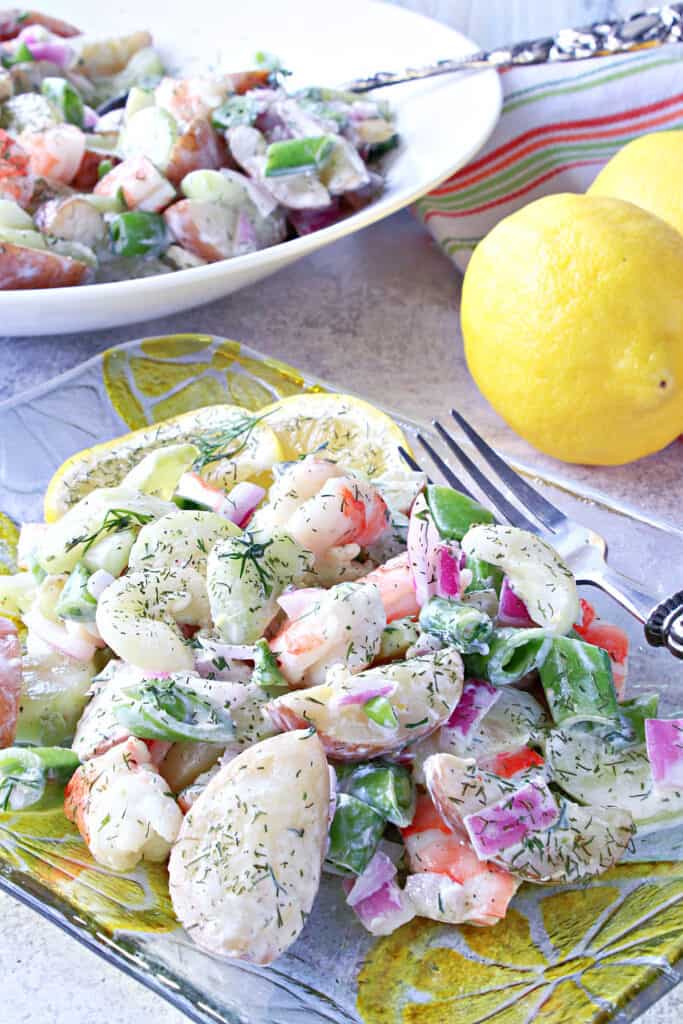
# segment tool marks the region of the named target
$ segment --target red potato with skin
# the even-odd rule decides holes
[[[0,618],[0,748],[9,747],[14,743],[22,685],[22,672],[21,649],[16,626],[10,619]]]
[[[463,682],[463,666],[461,656],[452,648],[431,654],[374,668],[352,675],[341,665],[329,669],[326,684],[290,692],[270,702],[265,709],[276,726],[284,730],[312,727],[316,729],[327,755],[338,760],[361,760],[390,754],[434,731],[447,720],[461,697]],[[393,709],[395,725],[382,725],[371,719],[364,708],[365,701],[375,696],[386,696]]]
[[[12,9],[0,12],[0,42],[5,42],[13,39],[25,28],[32,25],[39,25],[56,35],[65,38],[69,38],[80,35],[81,31],[74,26],[62,20],[35,10]]]
[[[193,170],[208,169],[217,169],[230,165],[226,144],[205,118],[195,118],[184,133],[174,143],[165,175],[173,185],[178,186],[184,177]]]
[[[207,262],[215,262],[232,256],[234,250],[233,239],[234,215],[229,209],[218,204],[199,200],[183,199],[167,208],[163,216],[171,234],[181,247]]]
[[[85,198],[78,196],[71,196],[60,199],[52,199],[39,208],[34,217],[36,224],[40,231],[60,239],[77,242],[91,247],[104,236],[105,231],[104,220],[101,213]]]
[[[51,251],[24,247],[2,242],[0,246],[0,290],[16,290],[66,287],[84,283],[90,269],[86,264]]]

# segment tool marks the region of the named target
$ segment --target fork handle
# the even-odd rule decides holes
[[[664,646],[676,657],[683,660],[683,589],[665,599],[659,599],[641,589],[640,585],[625,575],[609,567],[593,574],[586,574],[580,581],[596,586],[608,594],[630,613],[643,623],[646,641],[652,646]]]

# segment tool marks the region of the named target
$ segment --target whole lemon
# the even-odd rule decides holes
[[[658,216],[683,233],[683,190],[681,186],[681,169],[683,165],[683,131],[673,130],[652,133],[638,137],[619,150],[598,175],[588,190],[589,194],[615,197],[631,202]]]
[[[463,284],[462,324],[468,367],[484,395],[514,430],[542,451],[570,463],[622,464],[661,449],[683,431],[683,236],[660,219],[631,204],[614,198],[557,193],[534,202],[500,222],[476,248]]]

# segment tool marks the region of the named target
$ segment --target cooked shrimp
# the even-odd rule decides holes
[[[154,91],[156,105],[168,111],[180,124],[188,124],[196,118],[208,118],[211,112],[223,102],[231,88],[230,76],[198,76],[181,79],[164,77]]]
[[[308,606],[299,616],[289,621],[271,642],[271,648],[277,655],[282,672],[291,684],[309,686],[324,683],[327,670],[331,665],[342,664],[352,673],[360,672],[371,664],[379,650],[386,619],[378,588],[370,583],[343,583],[326,590],[307,590]]]
[[[132,156],[116,166],[97,182],[93,190],[96,195],[115,197],[121,192],[128,208],[154,212],[159,212],[171,203],[175,197],[175,189],[146,156]]]
[[[269,493],[268,502],[255,518],[254,530],[263,529],[268,530],[277,525],[319,558],[332,548],[352,544],[364,547],[372,543],[383,533],[389,521],[389,514],[386,504],[377,489],[370,484],[351,477],[336,463],[310,454],[304,459],[289,466],[279,475]]]
[[[123,660],[146,671],[163,672],[191,670],[194,663],[191,649],[187,645],[178,624],[207,627],[210,620],[209,607],[203,578],[193,568],[132,572],[114,581],[102,594],[97,605],[96,620],[98,629],[106,644]]]
[[[97,863],[118,871],[130,871],[141,859],[160,862],[165,861],[182,825],[183,816],[166,783],[152,763],[150,752],[143,741],[131,738],[79,767],[66,787],[64,810],[67,818],[76,824]]]
[[[439,814],[427,794],[419,796],[413,823],[402,831],[410,868],[416,874],[407,880],[406,890],[419,914],[438,919],[437,904],[444,906],[451,912],[444,918],[450,923],[468,922],[473,924],[488,925],[494,924],[505,916],[509,903],[519,884],[518,880],[508,872],[488,862],[480,860],[470,845],[465,830],[448,827]],[[455,898],[452,905],[442,897],[440,901],[430,899],[431,891],[436,888],[424,879],[420,880],[422,874],[448,877],[461,888],[448,894]]]
[[[40,132],[23,132],[20,137],[21,146],[28,152],[30,170],[34,175],[59,181],[69,185],[78,171],[85,152],[85,135],[79,128],[70,124],[60,124]]]
[[[145,675],[139,669],[120,661],[113,659],[93,681],[88,693],[90,698],[78,722],[72,746],[82,763],[103,753],[129,737],[128,731],[119,721],[114,712],[114,698],[117,692],[125,687],[141,683]]]
[[[397,619],[417,616],[420,610],[417,600],[412,570],[408,553],[404,552],[388,561],[360,579],[359,582],[375,584],[380,592],[388,624]]]
[[[259,639],[278,612],[277,599],[289,585],[298,583],[304,573],[311,568],[312,555],[288,535],[275,533],[269,540],[262,542],[256,541],[250,532],[241,536],[219,541],[210,552],[207,565],[207,585],[212,617],[216,628],[221,637],[232,644],[252,643]]]
[[[14,740],[22,685],[21,647],[18,636],[16,625],[8,619],[0,618],[0,748],[11,746]]]
[[[30,167],[29,154],[8,133],[0,129],[0,198],[13,200],[23,207],[27,206],[33,194],[35,183],[35,179]]]

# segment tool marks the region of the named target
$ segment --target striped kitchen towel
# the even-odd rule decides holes
[[[552,192],[583,192],[612,155],[631,139],[648,132],[683,127],[683,43],[630,54],[571,63],[511,69],[501,75],[504,94],[501,118],[485,149],[471,162],[416,204],[416,213],[461,271],[465,268],[475,246],[498,221],[525,204]]]

